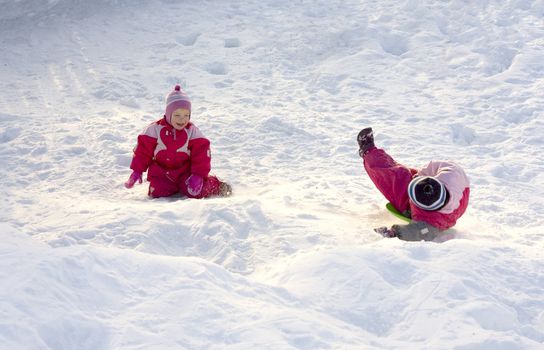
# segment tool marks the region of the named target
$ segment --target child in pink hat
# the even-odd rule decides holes
[[[179,193],[190,198],[203,198],[213,196],[229,196],[233,193],[231,186],[225,182],[220,181],[217,177],[209,175],[211,168],[210,142],[191,121],[191,102],[187,94],[177,84],[174,89],[166,98],[166,107],[164,117],[152,123],[139,135],[130,167],[133,171],[129,178],[125,183],[125,188],[132,188],[136,182],[142,183],[142,173],[147,171],[147,179],[150,183],[148,194],[152,198],[167,197]]]

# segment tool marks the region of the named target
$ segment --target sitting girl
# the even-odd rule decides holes
[[[152,123],[138,136],[133,158],[130,167],[133,171],[125,184],[125,188],[132,188],[136,182],[142,183],[142,173],[147,171],[147,179],[150,183],[148,195],[154,198],[171,196],[178,193],[191,198],[201,198],[213,196],[229,196],[233,193],[231,186],[225,182],[220,181],[217,177],[209,175],[211,168],[210,142],[190,120],[191,116],[191,103],[187,94],[181,90],[180,86],[176,85],[174,89],[166,98],[166,108],[164,117]]]

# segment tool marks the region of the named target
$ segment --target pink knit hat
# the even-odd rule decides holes
[[[183,91],[182,91],[180,86],[176,85],[173,91],[168,94],[166,98],[166,108],[165,113],[166,121],[171,125],[171,117],[173,112],[177,109],[181,108],[188,109],[191,113],[191,102],[188,95]]]

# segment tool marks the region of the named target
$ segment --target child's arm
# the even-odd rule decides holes
[[[208,177],[211,167],[210,141],[206,138],[204,136],[197,127],[193,125],[192,128],[195,128],[191,132],[191,137],[189,143],[189,148],[191,152],[191,174],[199,175],[204,178]]]
[[[130,168],[136,172],[144,173],[147,170],[152,160],[154,155],[154,151],[157,145],[157,131],[155,128],[155,123],[147,127],[143,134],[138,135],[137,144],[134,150],[134,153]]]
[[[422,240],[429,241],[433,240],[440,234],[441,230],[429,224],[422,221],[417,222],[413,221],[412,223],[404,225],[393,225],[391,229],[399,239],[407,241],[420,241]]]
[[[373,230],[385,237],[390,238],[396,237],[402,240],[409,241],[431,241],[438,237],[442,231],[436,227],[433,226],[422,221],[417,222],[413,221],[406,225],[394,225],[390,228],[386,227],[378,227]]]

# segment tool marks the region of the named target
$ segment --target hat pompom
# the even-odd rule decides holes
[[[440,209],[445,205],[447,197],[447,192],[445,186],[436,178],[428,176],[421,176],[413,178],[408,187],[408,194],[411,201],[418,207],[424,210],[432,211]]]

